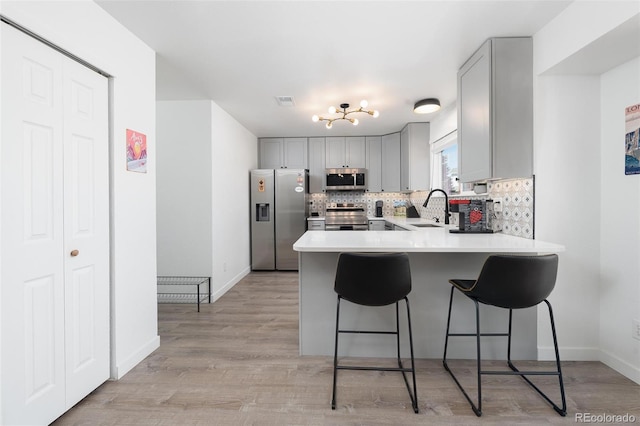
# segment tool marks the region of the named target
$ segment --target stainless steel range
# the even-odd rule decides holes
[[[359,203],[331,203],[327,205],[325,213],[325,230],[329,231],[334,230],[368,230],[368,219],[364,205]]]

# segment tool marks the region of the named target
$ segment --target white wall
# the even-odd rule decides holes
[[[640,384],[640,342],[631,338],[631,320],[640,317],[640,269],[638,260],[640,237],[640,176],[624,176],[624,107],[640,102],[640,58],[622,61],[620,56],[614,57],[603,49],[615,41],[617,50],[625,52],[638,52],[640,41],[635,37],[623,37],[633,27],[637,33],[640,23],[640,2],[573,2],[563,13],[534,36],[535,109],[536,237],[566,245],[567,251],[561,255],[557,286],[552,294],[563,360],[586,359],[600,360]],[[542,359],[551,359],[551,340],[547,333],[544,309],[539,309],[539,352]]]
[[[608,0],[604,1],[576,0],[560,14],[537,33],[534,37],[534,75],[539,75],[551,71],[557,66],[565,62],[570,62],[571,55],[576,55],[593,45],[595,41],[604,38],[640,12],[640,3],[632,0]],[[577,66],[591,67],[604,59],[609,57],[608,52],[598,52],[599,60],[587,57],[583,58],[583,64],[573,63]],[[565,67],[561,67],[566,75],[571,72]],[[580,74],[584,71],[575,69],[575,73]],[[623,48],[619,44],[618,49]]]
[[[566,252],[560,254],[558,279],[550,300],[553,305],[563,358],[575,360],[598,360],[598,352],[599,225],[600,219],[599,200],[600,196],[599,77],[579,76],[546,76],[538,78],[535,86],[534,135],[535,211],[535,239],[559,243],[566,246]],[[538,310],[538,342],[541,358],[553,359],[553,349],[548,323],[548,314],[544,306]]]
[[[213,186],[213,260],[214,290],[216,298],[220,296],[250,271],[250,246],[249,171],[257,167],[257,138],[217,105],[212,102]]]
[[[157,166],[157,249],[158,275],[175,276],[212,276],[212,186],[211,101],[166,101],[157,103],[157,131],[158,139]]]
[[[152,50],[135,37],[92,1],[79,0],[71,2],[44,1],[40,2],[0,2],[0,13],[19,24],[112,75],[110,83],[110,141],[111,273],[111,373],[113,378],[120,378],[160,345],[157,327],[156,283],[155,146],[155,56]],[[125,133],[127,128],[147,134],[148,150],[148,172],[143,174],[126,171]]]
[[[632,319],[640,319],[640,175],[625,176],[624,171],[624,108],[640,103],[640,57],[602,75],[601,80],[601,178],[602,186],[600,207],[601,211],[600,235],[601,245],[601,284],[599,293],[600,305],[600,345],[603,361],[640,384],[640,341],[631,338]]]
[[[457,106],[456,102],[454,102],[442,108],[430,122],[430,129],[429,142],[433,143],[457,129]]]
[[[212,301],[220,297],[250,271],[249,202],[249,170],[257,167],[257,138],[212,101],[158,101],[158,270],[161,275],[203,275],[212,277]]]

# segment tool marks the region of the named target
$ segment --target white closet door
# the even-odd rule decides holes
[[[64,56],[63,61],[63,95],[64,115],[63,128],[64,150],[64,201],[65,319],[66,402],[68,409],[109,378],[109,248],[108,157],[108,79]]]
[[[62,84],[60,54],[2,23],[1,34],[2,66],[2,105],[1,109],[2,139],[0,143],[1,177],[1,263],[2,395],[3,424],[40,424],[55,419],[65,403],[64,333],[63,199]]]
[[[108,305],[108,174],[106,96],[106,82],[99,97],[93,93],[95,87],[79,78],[70,70],[80,66],[58,52],[5,24],[0,25],[1,69],[0,214],[0,229],[1,403],[1,424],[46,424],[51,422],[78,400],[78,383],[84,383],[86,395],[108,377]],[[103,136],[99,137],[73,122],[72,108],[93,116],[101,115]],[[71,246],[83,237],[78,256],[70,257]],[[100,158],[104,164],[86,163]],[[97,244],[105,246],[96,251]]]

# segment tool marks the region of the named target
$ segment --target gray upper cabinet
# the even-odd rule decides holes
[[[382,184],[382,165],[381,136],[366,136],[366,156],[367,182],[367,191],[372,192],[381,192]]]
[[[307,148],[307,138],[284,138],[283,143],[283,150],[284,166],[285,168],[300,169],[308,169]]]
[[[367,192],[395,192],[428,189],[429,175],[429,123],[409,123],[402,131],[381,136],[286,138],[259,138],[259,167],[266,169],[291,168],[304,168],[309,170],[309,189],[311,193],[325,192],[325,168],[367,168]]]
[[[287,168],[298,169],[305,169],[308,167],[307,158],[307,138],[259,138],[259,158],[260,168],[269,169]]]
[[[326,168],[342,168],[346,167],[355,168],[366,168],[366,144],[365,137],[326,137]]]
[[[325,137],[312,137],[308,139],[309,176],[309,193],[320,193],[325,191],[324,187],[325,185],[325,157],[326,153],[325,144]]]
[[[260,168],[269,169],[281,168],[283,163],[282,154],[282,150],[283,138],[261,138],[259,141],[259,160]]]
[[[533,172],[533,82],[532,39],[528,37],[516,38],[495,38],[487,40],[458,71],[458,100],[457,104],[458,116],[459,178],[462,182],[470,182],[501,178],[529,177]]]
[[[402,191],[421,190],[430,190],[430,154],[429,135],[430,123],[408,123],[402,130],[400,134],[400,185]]]
[[[366,144],[365,137],[347,137],[346,139],[347,167],[364,168],[366,167]]]
[[[401,170],[400,168],[401,164],[400,133],[398,132],[382,136],[381,144],[382,146],[382,175],[381,192],[399,192],[401,189],[400,183]]]

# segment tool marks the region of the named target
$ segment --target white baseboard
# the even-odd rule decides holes
[[[123,362],[119,364],[111,366],[111,375],[110,379],[114,380],[118,380],[121,378],[154,351],[160,346],[160,336],[156,336],[140,348]]]
[[[560,357],[561,361],[599,361],[640,385],[640,368],[631,364],[608,352],[597,348],[560,348]],[[555,360],[555,353],[553,347],[538,347],[538,360],[545,361]]]
[[[640,368],[631,364],[630,363],[606,351],[602,350],[601,351],[600,361],[611,368],[633,381],[640,384]]]
[[[249,274],[251,270],[249,266],[248,266],[235,276],[231,278],[228,282],[224,283],[222,287],[211,294],[211,303],[213,303],[221,297],[236,284],[243,278]]]

